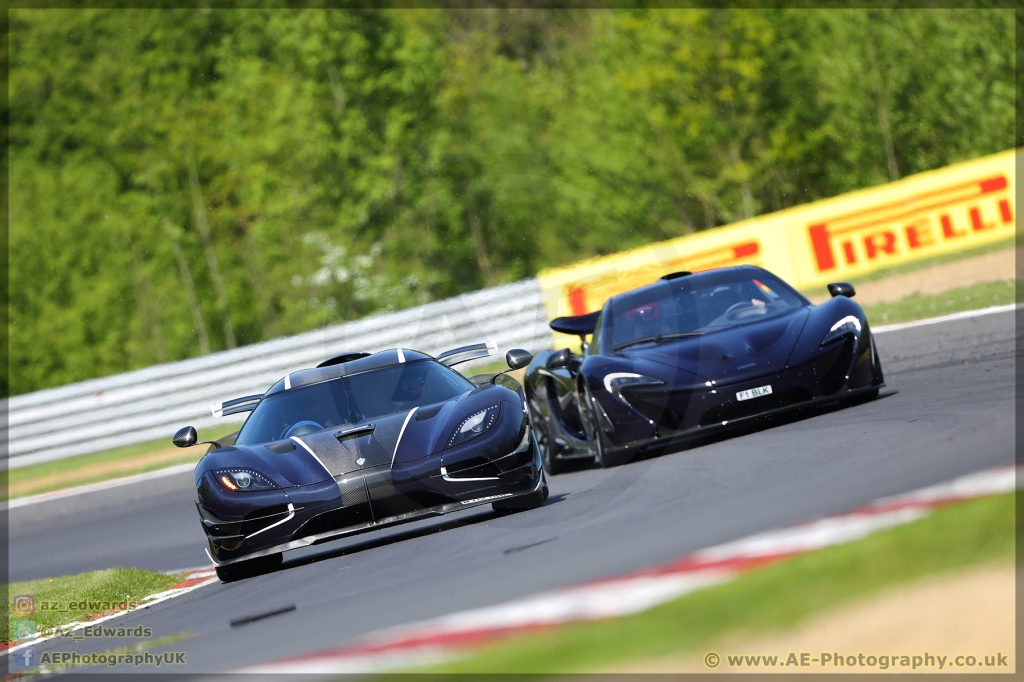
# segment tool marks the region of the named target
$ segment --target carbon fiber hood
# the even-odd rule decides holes
[[[329,429],[291,438],[301,447],[314,454],[334,477],[375,466],[391,464],[398,444],[399,436],[410,413],[402,412],[397,414],[370,420],[362,424]],[[374,427],[373,432],[344,437],[344,432],[371,423]],[[340,439],[337,434],[343,434]]]

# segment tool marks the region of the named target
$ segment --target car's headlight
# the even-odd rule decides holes
[[[821,343],[822,346],[845,335],[852,335],[855,339],[859,338],[862,328],[860,320],[854,316],[846,316],[835,323],[823,339]]]
[[[449,448],[475,438],[493,426],[496,422],[499,411],[499,403],[474,413],[462,421],[450,437],[447,446]]]
[[[610,373],[604,377],[604,384],[607,391],[619,399],[629,404],[621,392],[624,388],[643,386],[655,386],[664,384],[665,382],[655,378],[639,374],[621,372],[619,373]]]
[[[251,469],[241,468],[215,470],[213,475],[224,488],[234,491],[262,491],[274,489],[278,487],[266,476]]]

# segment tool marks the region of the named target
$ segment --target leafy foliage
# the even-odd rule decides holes
[[[2,388],[19,393],[242,345],[530,276],[537,270],[714,226],[1013,147],[1014,139],[1014,16],[1011,10],[294,10],[43,10],[15,9],[9,13],[10,382]]]

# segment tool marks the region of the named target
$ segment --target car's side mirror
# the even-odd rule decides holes
[[[573,355],[570,349],[564,348],[551,354],[546,363],[546,368],[551,369],[555,369],[568,367],[573,359]]]
[[[178,430],[173,437],[172,441],[174,445],[181,448],[190,447],[196,444],[198,438],[196,429],[191,426],[187,426]]]
[[[506,354],[506,360],[508,367],[512,370],[517,370],[528,366],[534,357],[527,350],[519,349],[511,349]]]
[[[850,298],[854,297],[856,292],[852,284],[845,282],[828,283],[828,290],[832,297],[843,296]]]

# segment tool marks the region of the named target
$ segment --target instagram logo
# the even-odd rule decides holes
[[[32,616],[35,612],[35,602],[34,595],[15,595],[12,599],[12,615],[17,616]]]

